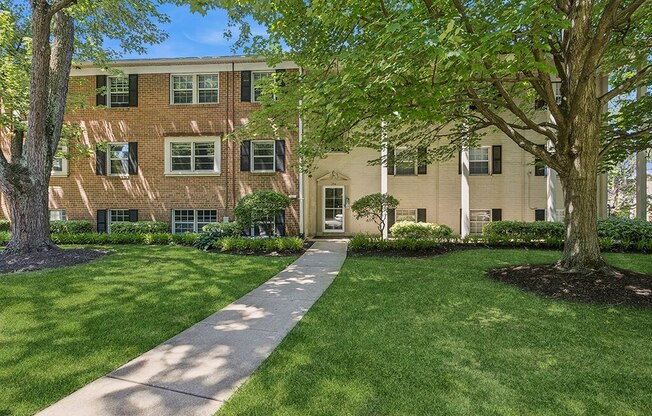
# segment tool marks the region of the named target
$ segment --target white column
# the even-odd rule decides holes
[[[641,151],[636,154],[636,218],[646,220],[647,216],[647,162],[646,151]],[[641,100],[646,93],[646,87],[637,87],[637,99]]]
[[[298,171],[299,179],[299,232],[301,237],[305,237],[304,212],[304,175],[303,170],[302,159],[299,148],[299,172]],[[303,140],[303,120],[301,114],[298,121],[298,137],[299,147],[301,149],[301,144]],[[302,105],[302,99],[299,102],[300,108]],[[300,74],[302,74],[302,68],[300,68]]]
[[[547,169],[546,187],[547,197],[547,210],[546,220],[552,222],[557,221],[556,206],[556,193],[557,175],[556,171],[549,167]],[[549,140],[548,145],[548,150],[552,152],[552,144]]]
[[[461,166],[462,170],[461,179],[461,236],[466,238],[470,233],[470,203],[469,180],[470,171],[469,168],[469,148],[464,148],[461,153]]]
[[[386,129],[386,123],[383,121],[381,124],[381,141],[382,145],[381,152],[381,186],[380,193],[384,195],[388,193],[388,174],[387,161],[388,151]],[[388,218],[388,213],[386,207],[383,212],[383,220],[386,225]],[[388,227],[385,227],[382,238],[387,240],[388,236]]]

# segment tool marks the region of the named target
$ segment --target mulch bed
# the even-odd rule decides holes
[[[89,249],[62,249],[21,255],[14,255],[0,254],[0,273],[6,273],[30,271],[67,266],[75,265],[88,262],[108,254],[104,251]]]
[[[412,251],[404,250],[375,250],[355,251],[349,250],[348,254],[351,256],[371,256],[394,257],[428,257],[450,253],[459,251],[475,249],[476,248],[468,245],[461,245],[445,244],[434,248],[426,250],[416,250]]]
[[[598,272],[591,275],[562,272],[556,269],[554,265],[523,265],[489,270],[487,274],[490,278],[511,284],[546,297],[596,304],[611,305],[620,305],[647,308],[652,308],[652,276],[622,269],[613,269],[613,273],[609,274]]]

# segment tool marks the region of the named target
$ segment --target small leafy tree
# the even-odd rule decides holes
[[[285,195],[277,192],[269,191],[258,191],[245,196],[238,203],[235,209],[236,219],[243,229],[248,229],[255,226],[262,226],[268,236],[274,235],[274,224],[276,215],[290,206],[290,199]]]
[[[363,218],[368,221],[372,221],[376,224],[381,236],[384,236],[384,231],[387,225],[386,223],[386,219],[383,213],[390,209],[394,209],[399,205],[399,201],[394,197],[388,194],[377,193],[373,194],[367,195],[355,201],[351,207],[357,220]]]

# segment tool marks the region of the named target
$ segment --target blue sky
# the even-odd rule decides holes
[[[169,35],[168,39],[161,44],[149,46],[146,55],[124,54],[123,59],[146,58],[165,58],[188,57],[218,56],[233,55],[231,48],[236,39],[224,39],[223,34],[228,22],[225,11],[219,10],[213,10],[203,16],[191,13],[188,6],[180,7],[169,5],[161,6],[161,10],[171,18],[171,23],[162,27]],[[265,33],[263,28],[252,25],[252,32],[257,33]],[[236,51],[237,54],[243,51]]]

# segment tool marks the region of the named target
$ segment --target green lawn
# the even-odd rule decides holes
[[[424,259],[403,258],[357,257],[348,259],[339,277],[303,320],[249,381],[225,406],[218,415],[497,415],[650,415],[652,400],[652,311],[621,307],[604,307],[544,299],[483,277],[483,269],[510,264],[552,262],[559,256],[556,252],[516,250],[475,250]],[[615,265],[652,274],[652,256],[613,254],[606,257]]]
[[[291,263],[296,257],[262,257],[213,254],[186,247],[121,246],[107,248],[114,253],[97,261],[83,265],[46,271],[0,275],[0,415],[25,415],[32,414],[178,333],[253,289]]]

